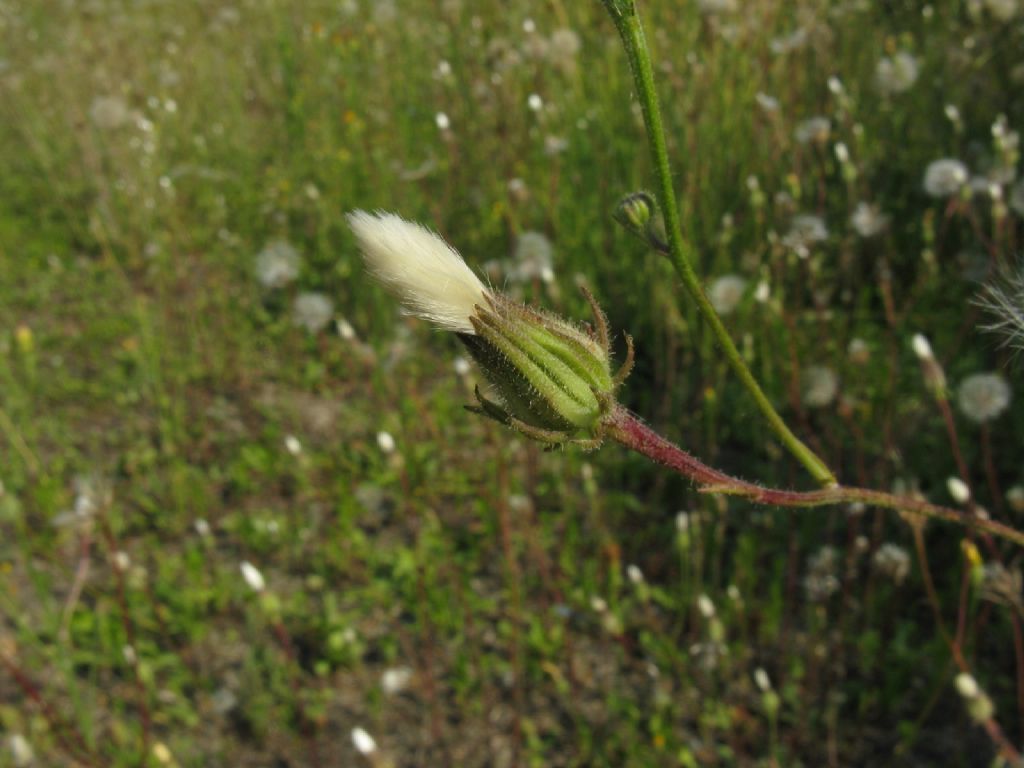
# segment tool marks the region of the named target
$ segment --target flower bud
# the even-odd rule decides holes
[[[489,296],[485,306],[478,306],[470,320],[476,333],[458,335],[503,401],[500,406],[481,399],[482,412],[504,422],[512,420],[543,431],[590,435],[605,409],[602,397],[611,397],[615,386],[610,369],[610,354],[604,334],[593,335],[554,315],[524,306],[499,294]]]
[[[373,275],[402,302],[405,310],[457,335],[496,390],[501,402],[491,402],[477,392],[479,405],[470,409],[495,419],[532,437],[553,444],[574,441],[593,448],[599,443],[599,419],[608,411],[615,388],[624,380],[632,363],[632,346],[627,335],[629,353],[625,364],[613,376],[610,366],[610,345],[605,317],[591,295],[584,290],[594,312],[595,329],[584,328],[546,312],[528,307],[484,285],[451,246],[430,230],[391,214],[356,211],[347,217]],[[627,208],[631,219],[642,222],[645,209],[641,199]]]
[[[645,191],[640,191],[629,194],[620,201],[613,214],[613,218],[630,232],[648,244],[652,249],[662,252],[667,252],[668,248],[663,219],[656,201],[652,195]]]

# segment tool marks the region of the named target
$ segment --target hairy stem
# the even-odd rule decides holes
[[[951,522],[1010,541],[1024,547],[1024,533],[996,521],[966,514],[956,509],[935,505],[917,498],[896,495],[869,489],[836,485],[816,491],[793,491],[764,487],[729,475],[707,465],[652,430],[626,409],[616,404],[602,420],[602,428],[605,435],[626,447],[693,480],[701,492],[738,496],[760,504],[788,507],[814,507],[851,503],[859,503]]]
[[[648,144],[657,180],[656,195],[664,218],[668,244],[668,257],[724,353],[731,367],[780,441],[820,484],[827,487],[835,485],[836,479],[824,462],[794,434],[772,405],[741,357],[728,332],[707,297],[693,267],[694,255],[692,246],[682,236],[677,203],[673,186],[664,129],[657,97],[650,54],[634,0],[603,0],[617,28],[624,45],[644,119]]]

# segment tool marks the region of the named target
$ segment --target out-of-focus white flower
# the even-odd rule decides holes
[[[392,435],[386,431],[378,431],[376,438],[379,449],[386,454],[390,454],[394,452],[396,448],[396,442]]]
[[[698,598],[697,604],[698,606],[698,610],[705,619],[710,619],[715,616],[716,610],[713,602],[709,596],[705,594],[701,594]]]
[[[540,111],[543,107],[543,100],[537,93],[531,93],[528,97],[527,102],[529,109],[535,112]]]
[[[343,318],[338,318],[335,324],[338,335],[343,339],[347,341],[352,341],[356,339],[357,335],[355,329],[347,319]]]
[[[755,101],[761,109],[767,113],[773,113],[779,110],[779,103],[776,98],[762,92],[758,92],[755,96]]]
[[[756,685],[762,692],[766,692],[772,688],[770,677],[766,671],[763,668],[759,667],[754,670],[753,678]]]
[[[90,105],[89,116],[95,126],[104,130],[114,130],[126,124],[129,120],[131,115],[128,105],[119,96],[97,96]]]
[[[770,297],[770,286],[767,280],[762,279],[758,283],[754,291],[754,299],[759,303],[763,304],[767,302]]]
[[[809,37],[807,29],[803,27],[799,27],[790,34],[772,39],[769,45],[770,50],[776,55],[783,55],[793,52],[802,48],[807,44]]]
[[[576,59],[581,48],[581,44],[579,36],[575,31],[569,28],[559,28],[552,33],[548,41],[547,50],[547,58],[553,65],[564,73],[570,74],[576,71]]]
[[[243,561],[240,565],[240,569],[244,580],[249,587],[254,591],[258,593],[263,592],[267,586],[264,577],[257,567],[247,561]]]
[[[994,373],[980,373],[969,376],[961,383],[958,393],[958,405],[966,417],[977,423],[986,423],[996,418],[1006,410],[1011,400],[1011,391],[1008,383],[1001,375]]]
[[[980,693],[980,689],[975,678],[971,675],[967,673],[959,673],[955,679],[955,686],[962,697],[966,699],[972,699],[977,697]]]
[[[356,727],[351,732],[352,741],[355,748],[361,755],[369,755],[377,752],[377,744],[375,740],[366,730],[361,727]]]
[[[944,158],[932,162],[927,166],[923,182],[924,189],[928,195],[937,198],[945,198],[957,194],[969,179],[969,173],[967,168],[961,161],[951,158]]]
[[[825,241],[828,237],[828,229],[822,217],[810,214],[800,214],[793,217],[789,230],[782,240],[783,244],[794,251],[800,258],[805,258],[809,255],[810,247],[819,242]]]
[[[912,347],[915,354],[921,362],[934,360],[934,355],[929,340],[922,334],[918,333],[913,336],[912,341]]]
[[[461,377],[467,376],[471,370],[471,363],[467,358],[460,356],[454,360],[453,367],[456,374]]]
[[[882,213],[876,205],[860,201],[851,216],[851,224],[857,233],[864,238],[870,238],[880,234],[887,229],[890,220],[888,215]]]
[[[19,733],[14,733],[7,737],[7,747],[11,757],[12,765],[16,768],[27,768],[35,763],[35,754],[31,745],[25,737]]]
[[[839,581],[836,575],[839,561],[838,554],[834,547],[826,545],[820,548],[810,559],[808,565],[808,572],[804,580],[804,587],[809,600],[813,602],[824,602],[839,589]]]
[[[860,365],[866,364],[870,359],[871,351],[867,342],[860,338],[853,338],[849,343],[847,351],[848,356],[851,362]]]
[[[909,574],[910,566],[910,558],[906,550],[894,543],[886,542],[879,547],[873,558],[873,565],[876,570],[889,578],[897,585],[902,584]]]
[[[745,279],[736,275],[725,275],[714,280],[708,290],[708,297],[716,312],[721,315],[729,315],[735,311],[742,299],[747,283]]]
[[[1005,22],[1012,20],[1020,11],[1020,4],[1019,0],[984,0],[984,5],[992,17],[998,21]]]
[[[697,4],[701,13],[707,15],[714,15],[734,12],[738,8],[737,0],[698,0]]]
[[[453,248],[428,229],[389,213],[371,214],[356,210],[347,217],[360,245],[365,260],[370,270],[403,304],[406,310],[447,330],[468,334],[474,333],[470,319],[476,305],[486,305],[488,293],[484,286]]]
[[[895,94],[904,92],[910,89],[918,79],[919,71],[919,66],[916,58],[907,52],[901,50],[892,57],[884,57],[877,63],[875,75],[876,82],[880,90],[886,94]]]
[[[968,486],[961,478],[955,477],[949,477],[947,480],[947,488],[950,495],[957,504],[966,504],[970,498],[970,491]]]
[[[839,381],[837,375],[829,367],[815,365],[805,368],[801,375],[801,392],[804,405],[810,408],[821,408],[829,405],[835,400],[839,389]]]
[[[334,304],[328,296],[317,292],[303,292],[296,297],[293,308],[293,323],[305,329],[312,334],[316,334],[328,325],[334,313]]]
[[[544,141],[544,154],[551,157],[564,153],[569,148],[570,144],[568,140],[562,137],[554,135],[546,135]]]
[[[532,231],[526,231],[517,236],[513,259],[514,263],[507,272],[507,277],[510,282],[527,282],[537,279],[553,278],[553,247],[549,239],[543,233]]]
[[[289,242],[282,240],[276,240],[268,243],[259,253],[256,258],[256,274],[261,284],[268,288],[281,288],[297,278],[301,267],[301,258],[297,250]]]
[[[828,140],[831,134],[831,122],[828,118],[821,116],[814,116],[800,123],[797,127],[794,135],[798,143],[803,144],[825,144]]]
[[[450,120],[447,114],[443,112],[438,112],[435,116],[435,122],[439,130],[444,131],[448,131],[451,125]]]
[[[631,564],[627,566],[627,577],[633,584],[638,585],[644,583],[644,575],[641,569],[636,564]]]
[[[302,451],[302,446],[298,438],[290,434],[285,437],[285,446],[288,453],[294,456],[298,456]]]
[[[392,695],[399,693],[407,688],[413,676],[413,672],[411,668],[404,666],[386,669],[381,677],[381,687],[385,694]]]

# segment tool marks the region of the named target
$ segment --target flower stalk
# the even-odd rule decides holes
[[[634,0],[602,0],[622,39],[630,66],[646,129],[646,137],[657,180],[655,192],[664,221],[665,233],[667,237],[667,256],[712,332],[735,374],[753,399],[769,426],[783,445],[822,486],[829,487],[836,484],[836,478],[824,462],[794,434],[773,406],[744,362],[730,335],[708,299],[693,267],[694,255],[692,245],[683,238],[672,180],[664,129],[656,91],[650,53]]]
[[[714,493],[741,497],[756,503],[774,506],[807,508],[850,503],[860,503],[959,524],[1024,546],[1024,533],[996,521],[963,513],[954,509],[933,504],[917,498],[896,495],[869,489],[836,485],[819,490],[803,492],[765,487],[729,475],[709,466],[651,429],[621,405],[615,405],[601,421],[603,435],[636,452],[691,479],[702,493]]]

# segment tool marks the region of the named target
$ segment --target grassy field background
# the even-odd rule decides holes
[[[617,332],[633,334],[639,360],[621,398],[659,430],[717,467],[784,488],[811,484],[775,444],[665,262],[616,227],[610,215],[622,195],[653,184],[639,115],[615,30],[597,0],[456,1],[0,0],[0,765],[87,766],[726,766],[989,765],[997,751],[954,688],[954,645],[989,698],[1008,741],[1024,741],[1019,551],[873,509],[773,510],[696,494],[687,483],[618,449],[547,451],[464,411],[477,380],[456,340],[407,317],[365,274],[343,214],[355,208],[391,210],[437,229],[497,286],[573,318],[588,316],[579,286],[590,286]],[[946,479],[965,474],[975,500],[1001,521],[1021,525],[1024,413],[1018,400],[982,426],[958,408],[961,383],[972,374],[998,371],[1018,397],[1021,365],[979,326],[994,320],[971,300],[1005,270],[1019,270],[1024,214],[1017,130],[1024,119],[1024,11],[1014,2],[686,2],[644,1],[686,232],[740,349],[776,405],[844,480],[953,504]],[[946,372],[956,446],[909,344],[914,333],[926,334]],[[925,169],[938,158],[959,158],[969,172],[948,196],[928,193]]]

